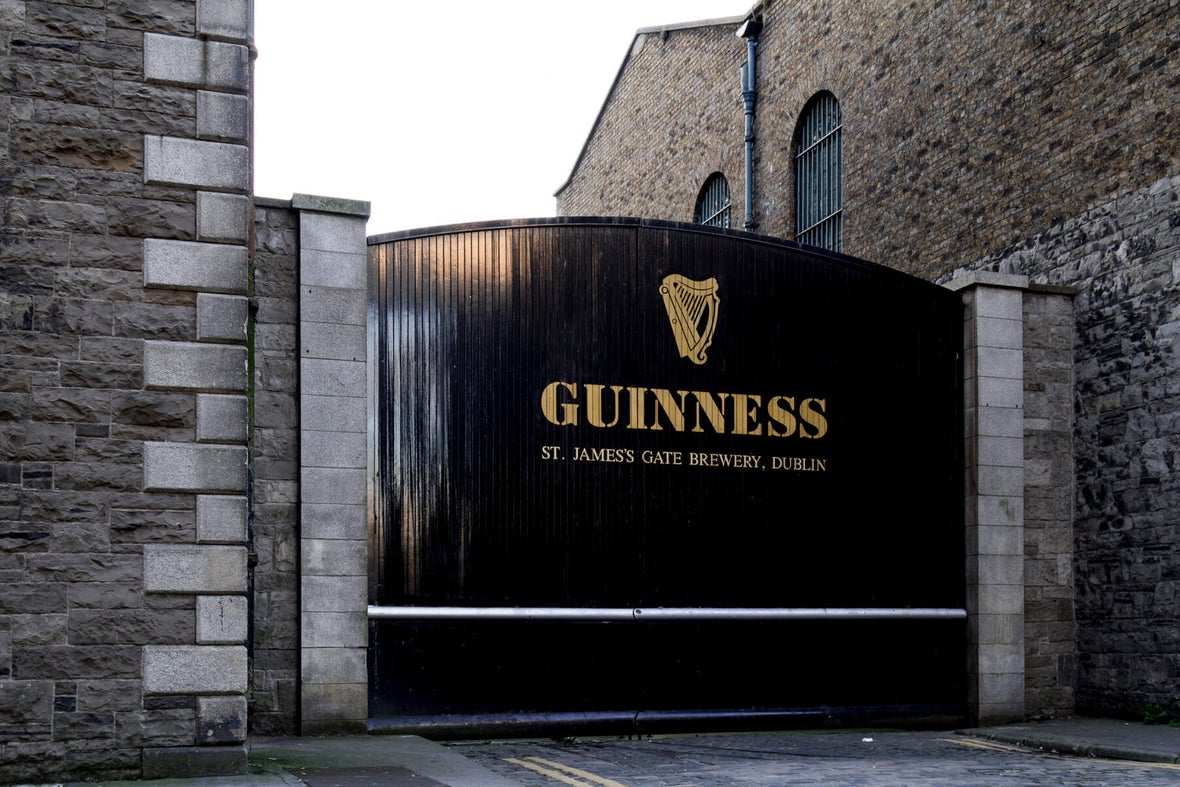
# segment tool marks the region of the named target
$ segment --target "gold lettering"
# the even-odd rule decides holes
[[[672,430],[678,432],[729,434],[745,436],[794,437],[814,440],[825,437],[829,430],[826,399],[815,397],[804,398],[796,408],[796,396],[769,395],[764,408],[762,394],[719,393],[601,384],[583,384],[555,381],[545,386],[540,397],[541,410],[545,419],[555,426],[578,426],[584,411],[586,424],[598,428],[624,427],[633,430]],[[649,414],[648,403],[653,403]]]
[[[736,435],[746,435],[757,436],[762,434],[762,425],[758,422],[758,409],[761,405],[761,395],[733,394],[734,406],[734,421],[732,433]],[[756,423],[752,430],[749,428],[751,419]],[[748,402],[753,402],[753,406],[749,406]]]
[[[567,402],[561,404],[561,417],[558,416],[558,398],[557,389],[563,386],[569,393],[571,399],[577,399],[577,385],[572,383],[552,382],[543,389],[541,400],[541,409],[547,420],[558,426],[577,425],[578,419],[578,405]]]
[[[644,395],[648,389],[640,387],[628,387],[629,409],[629,421],[627,427],[629,429],[644,430],[648,428],[645,423],[644,400]]]
[[[724,393],[717,394],[720,404],[714,400],[712,394],[707,392],[693,391],[692,395],[696,400],[696,414],[695,423],[692,432],[703,432],[701,415],[703,414],[716,433],[721,434],[726,433],[724,406],[730,394]]]
[[[660,430],[659,419],[659,411],[662,410],[673,430],[679,432],[684,431],[684,403],[687,395],[687,391],[677,391],[680,398],[679,404],[675,401],[673,393],[666,389],[650,389],[659,407],[651,426],[651,430]]]
[[[778,437],[789,437],[796,433],[797,421],[793,412],[795,405],[794,397],[775,396],[768,401],[767,408],[767,414],[772,421],[781,424],[786,431],[777,431],[772,423],[767,423],[767,435]],[[781,402],[785,403],[786,408],[779,404]]]
[[[586,417],[589,424],[596,427],[604,428],[613,427],[618,423],[620,415],[620,408],[619,393],[623,390],[623,386],[609,386],[614,394],[613,412],[614,416],[613,420],[608,423],[604,422],[602,415],[603,411],[603,392],[606,386],[595,384],[588,384],[584,386],[586,394]]]
[[[823,437],[828,431],[828,423],[825,415],[826,407],[826,399],[808,398],[801,403],[800,412],[800,417],[804,423],[814,428],[814,433],[810,435],[806,429],[800,429],[799,435],[804,438],[818,439]]]

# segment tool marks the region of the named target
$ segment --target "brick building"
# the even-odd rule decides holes
[[[1135,716],[1150,702],[1180,705],[1177,609],[1180,519],[1180,148],[1179,67],[1180,16],[1176,2],[1069,4],[938,2],[866,4],[766,0],[742,17],[639,30],[569,178],[556,194],[561,215],[623,215],[701,222],[700,206],[722,194],[713,223],[824,246],[943,283],[966,276],[1019,291],[1025,319],[1021,347],[1024,397],[1012,406],[1023,414],[1022,495],[1013,504],[1023,535],[1023,568],[1015,568],[1016,620],[1024,654],[1016,697],[1029,717],[1088,712]],[[753,86],[749,163],[743,90]],[[740,71],[753,58],[755,83],[745,86]]]

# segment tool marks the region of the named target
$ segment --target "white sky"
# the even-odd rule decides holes
[[[284,199],[298,193],[371,201],[370,234],[457,222],[555,215],[554,192],[565,182],[638,28],[743,14],[754,0],[454,0],[438,3],[406,0],[255,0],[255,39],[258,49],[255,97],[255,194]]]

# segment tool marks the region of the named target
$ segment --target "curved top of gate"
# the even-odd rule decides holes
[[[384,502],[378,507],[386,542],[405,553],[378,583],[380,603],[495,604],[577,606],[836,606],[959,607],[962,600],[962,451],[961,307],[958,294],[887,267],[773,238],[699,225],[631,218],[566,217],[486,222],[412,230],[371,237],[372,341],[380,382],[376,409]]]

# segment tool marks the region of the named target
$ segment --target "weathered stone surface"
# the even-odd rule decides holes
[[[27,559],[27,568],[30,579],[42,582],[139,582],[142,578],[142,559],[140,555],[65,554],[61,555],[30,555]]]
[[[104,644],[183,644],[193,641],[195,626],[192,610],[92,609],[81,609],[70,612],[69,629],[70,644],[77,645]]]
[[[243,496],[198,495],[196,506],[196,518],[197,540],[201,543],[245,543],[248,535],[248,514],[247,499]]]
[[[248,427],[247,418],[248,406],[247,397],[243,396],[208,394],[197,394],[197,442],[232,443],[245,443]]]
[[[246,451],[244,446],[202,445],[175,443],[150,442],[145,444],[144,465],[144,490],[210,492],[245,492],[247,480],[246,471]]]
[[[180,428],[195,426],[195,396],[190,393],[175,393],[151,391],[137,391],[133,392],[115,394],[112,400],[113,420],[123,423]]]
[[[179,593],[210,593],[214,594],[243,593],[247,590],[246,551],[245,547],[204,545],[145,545],[144,550],[144,584],[146,592]]]
[[[40,679],[64,680],[138,678],[141,670],[141,648],[135,646],[115,645],[99,645],[80,647],[69,645],[23,647],[13,653],[13,676],[18,679],[25,675],[33,675]]]
[[[197,598],[196,619],[196,644],[242,644],[246,642],[248,627],[248,613],[246,597],[242,595],[230,596],[201,596]]]
[[[144,243],[144,285],[150,287],[165,287],[237,294],[245,293],[248,284],[247,253],[244,247],[205,243],[148,239]]]
[[[134,680],[92,680],[79,682],[78,686],[76,707],[80,711],[104,712],[117,711],[135,711],[140,707],[141,699],[140,683]]]
[[[0,692],[0,724],[28,724],[48,721],[52,715],[54,691],[54,683],[50,680],[29,680],[27,681],[6,681],[4,691]]]
[[[143,665],[144,691],[152,693],[199,694],[216,694],[225,693],[244,694],[247,687],[247,664],[245,648],[240,646],[210,646],[147,646],[143,648]]]
[[[241,296],[199,293],[197,297],[197,328],[196,337],[198,341],[223,342],[245,342],[247,338],[247,325],[249,306],[248,298]]]
[[[120,172],[135,172],[142,166],[142,138],[139,134],[89,128],[73,128],[66,126],[22,125],[15,128],[11,138],[14,156],[18,162],[69,168],[96,169]]]
[[[204,343],[146,341],[144,352],[144,381],[148,387],[164,389],[183,389],[236,392],[245,391],[247,382],[246,349],[238,346]]]

